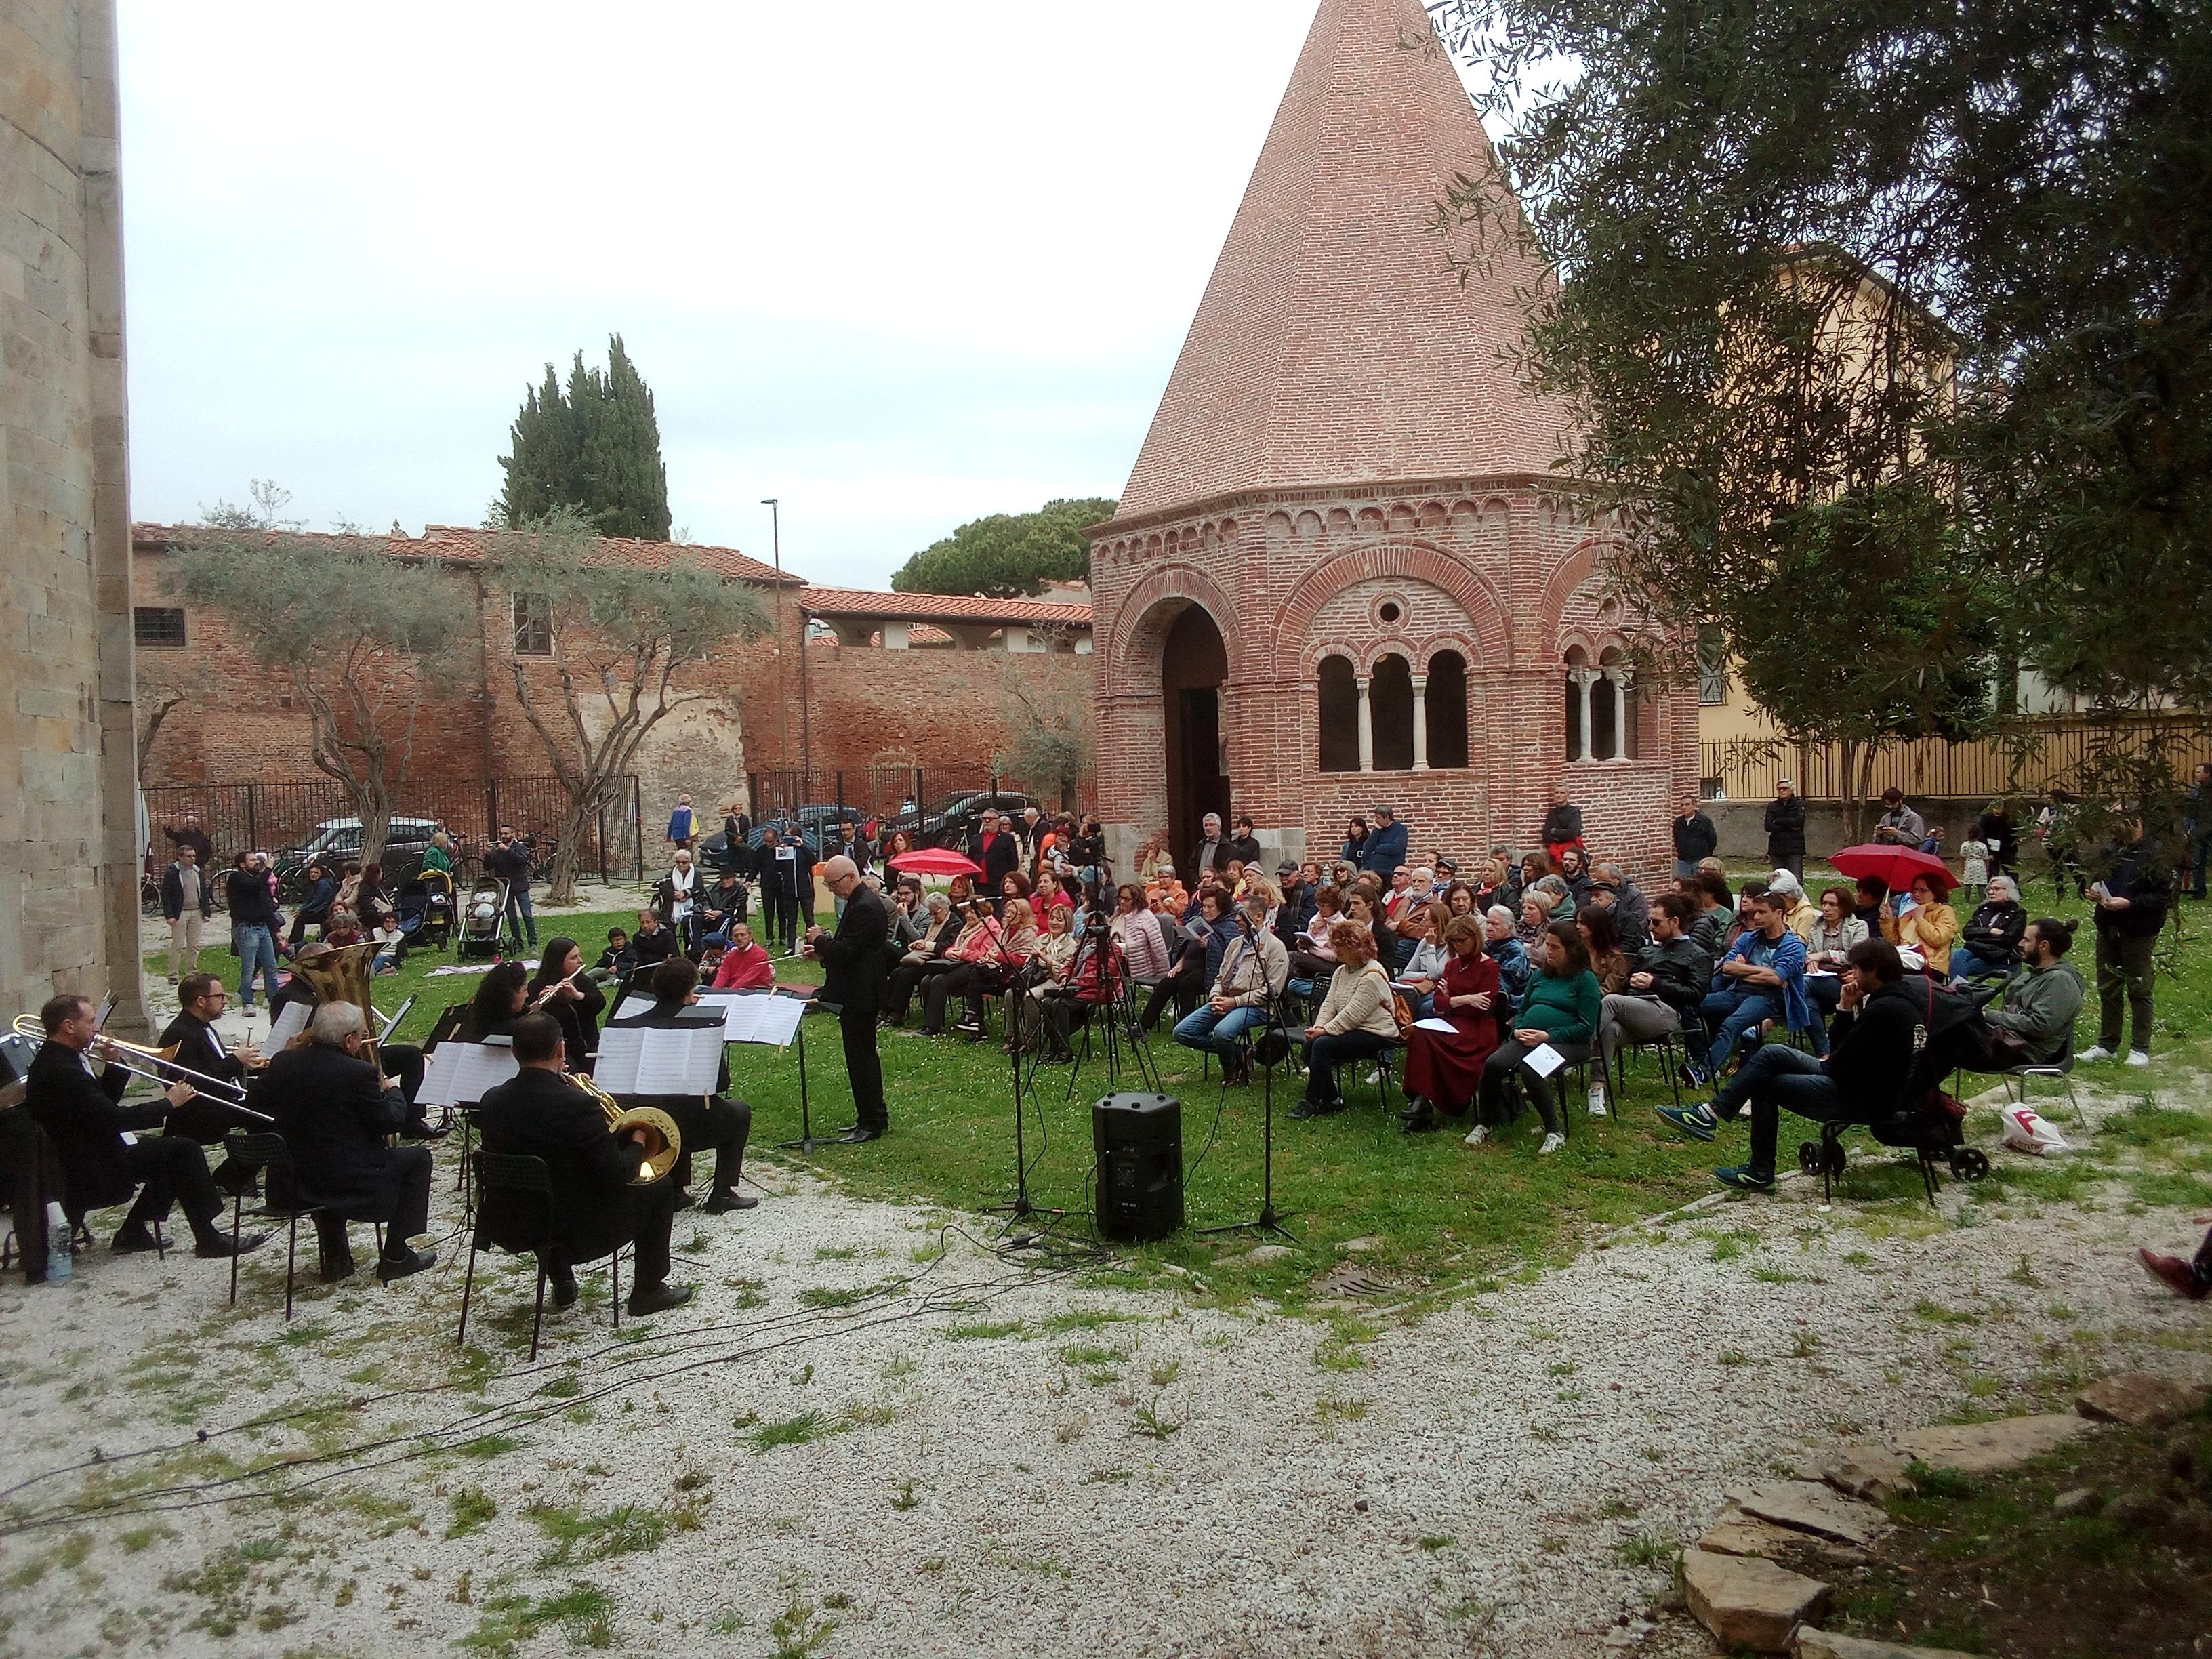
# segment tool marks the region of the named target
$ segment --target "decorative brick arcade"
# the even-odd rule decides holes
[[[1411,823],[1414,849],[1532,846],[1555,786],[1584,808],[1590,846],[1647,878],[1666,869],[1669,801],[1695,787],[1695,705],[1685,694],[1638,695],[1625,665],[1629,628],[1599,566],[1604,544],[1553,465],[1567,447],[1565,410],[1523,389],[1509,358],[1546,271],[1513,246],[1496,246],[1463,276],[1431,217],[1455,175],[1498,177],[1490,141],[1417,0],[1324,0],[1114,520],[1091,531],[1100,795],[1118,864],[1163,830],[1187,854],[1206,810],[1250,813],[1267,853],[1334,854],[1350,813],[1387,801]]]

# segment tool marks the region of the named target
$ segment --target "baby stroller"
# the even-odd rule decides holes
[[[425,896],[419,943],[428,949],[443,950],[451,941],[454,927],[455,896],[452,874],[444,871],[424,871],[417,882],[408,885],[422,887]],[[406,890],[403,888],[400,903],[403,915],[406,907]]]
[[[1914,1152],[1929,1201],[1934,1204],[1940,1184],[1936,1166],[1943,1163],[1954,1178],[1971,1183],[1984,1179],[1991,1168],[1984,1152],[1966,1143],[1963,1123],[1966,1108],[1942,1087],[1945,1079],[1966,1062],[1976,1046],[1978,1009],[1972,1000],[1923,979],[1926,1013],[1913,1030],[1913,1060],[1893,1115],[1862,1125],[1877,1144]],[[1832,1120],[1823,1123],[1820,1142],[1803,1141],[1798,1152],[1801,1170],[1822,1176],[1824,1200],[1832,1199],[1833,1182],[1848,1166],[1841,1137],[1850,1123]]]
[[[426,884],[418,878],[402,883],[395,896],[394,924],[400,936],[394,957],[395,962],[404,959],[406,951],[427,944],[424,933],[429,902],[429,892]]]
[[[507,900],[507,883],[488,876],[478,878],[472,885],[461,920],[461,933],[456,950],[457,957],[465,960],[477,955],[496,957],[500,951],[501,922]]]

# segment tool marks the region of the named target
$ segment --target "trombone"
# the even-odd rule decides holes
[[[196,1071],[171,1059],[161,1050],[101,1034],[97,1042],[106,1046],[112,1063],[167,1088],[179,1080],[191,1083],[197,1090],[234,1104],[244,1103],[247,1092],[242,1085]],[[11,1030],[15,1035],[42,1044],[48,1039],[42,1023],[35,1015],[18,1015],[12,1023]],[[179,1076],[167,1076],[152,1068],[157,1065]]]

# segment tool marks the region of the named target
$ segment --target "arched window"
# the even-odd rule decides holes
[[[1444,650],[1433,655],[1427,665],[1425,696],[1426,759],[1431,769],[1464,769],[1468,765],[1467,669],[1466,659],[1456,651]]]
[[[1324,772],[1352,772],[1359,770],[1358,696],[1352,663],[1340,655],[1323,658],[1319,669],[1319,769]]]
[[[1568,651],[1564,685],[1565,717],[1565,757],[1571,762],[1589,759],[1589,671],[1584,653],[1578,647]]]
[[[1602,653],[1600,665],[1605,678],[1595,690],[1596,707],[1607,712],[1599,717],[1599,734],[1594,746],[1597,757],[1618,759],[1638,759],[1638,713],[1632,667],[1625,652],[1613,647]],[[1606,720],[1610,720],[1610,731],[1606,730]]]
[[[1414,762],[1413,706],[1411,666],[1405,657],[1392,653],[1381,657],[1374,665],[1370,688],[1373,740],[1373,769],[1383,771],[1411,771]]]

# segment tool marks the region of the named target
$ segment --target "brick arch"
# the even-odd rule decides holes
[[[1270,654],[1278,676],[1296,675],[1304,655],[1307,634],[1318,611],[1335,593],[1358,582],[1381,578],[1399,577],[1426,583],[1452,595],[1472,622],[1480,647],[1476,658],[1497,662],[1507,661],[1510,653],[1505,608],[1495,588],[1480,571],[1440,549],[1421,543],[1399,541],[1367,547],[1328,559],[1309,572],[1294,588],[1275,624]]]
[[[1224,640],[1231,681],[1240,678],[1245,647],[1235,623],[1236,610],[1229,597],[1208,574],[1194,566],[1181,563],[1155,568],[1120,601],[1103,653],[1093,650],[1098,675],[1097,694],[1100,697],[1158,693],[1158,667],[1169,628],[1181,607],[1170,611],[1165,608],[1177,600],[1199,605],[1208,612]],[[1149,684],[1140,674],[1133,683],[1132,670],[1146,667],[1153,671]]]
[[[1565,609],[1576,592],[1596,573],[1600,558],[1606,550],[1617,544],[1617,538],[1594,534],[1571,549],[1548,580],[1545,592],[1541,620],[1546,631],[1546,659],[1563,659],[1565,645],[1570,642],[1562,629]]]

